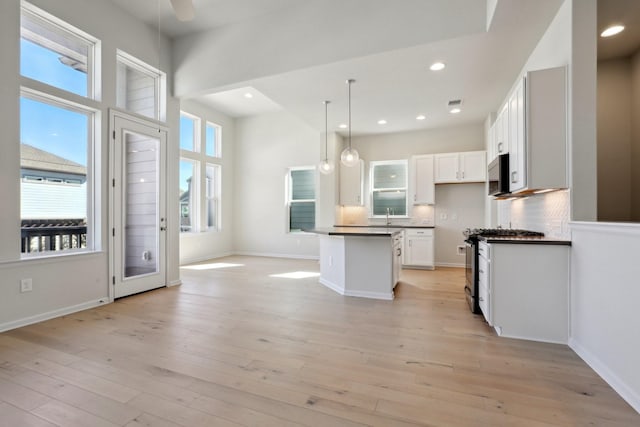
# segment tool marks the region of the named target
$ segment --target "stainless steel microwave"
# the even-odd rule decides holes
[[[497,196],[507,194],[509,193],[509,153],[498,155],[488,166],[488,196]]]

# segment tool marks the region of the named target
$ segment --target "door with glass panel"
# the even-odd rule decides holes
[[[165,180],[165,161],[167,130],[154,122],[131,117],[119,112],[111,112],[111,157],[111,213],[110,230],[112,242],[111,248],[113,297],[117,298],[161,287],[166,285],[165,260],[166,231]]]

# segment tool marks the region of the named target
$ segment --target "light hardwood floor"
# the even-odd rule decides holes
[[[0,334],[0,426],[188,426],[435,426],[640,426],[640,416],[566,346],[498,338],[480,317],[470,314],[463,297],[463,269],[443,268],[432,271],[404,270],[394,302],[343,297],[320,285],[317,277],[285,278],[273,275],[296,272],[318,273],[318,262],[250,257],[231,257],[200,264],[199,269],[182,269],[183,285],[132,296],[108,305]]]

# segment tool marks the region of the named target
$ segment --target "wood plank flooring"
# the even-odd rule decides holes
[[[136,426],[386,426],[640,426],[639,415],[566,346],[498,338],[481,317],[470,314],[463,296],[464,270],[444,267],[433,271],[403,270],[394,302],[343,297],[317,283],[318,263],[313,261],[248,257],[227,257],[182,270],[183,285],[129,297],[104,306],[0,334],[0,426]],[[273,276],[290,272],[310,272],[312,277],[288,278]]]

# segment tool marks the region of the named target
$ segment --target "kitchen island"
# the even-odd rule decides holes
[[[304,230],[319,235],[320,262],[320,283],[342,295],[389,300],[394,298],[394,288],[398,280],[401,266],[401,229],[382,227],[330,227]]]

